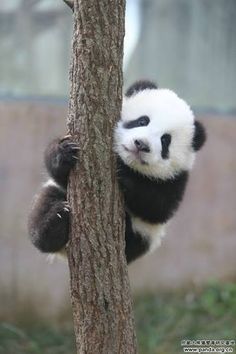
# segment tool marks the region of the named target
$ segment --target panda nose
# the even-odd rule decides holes
[[[134,142],[136,147],[138,150],[139,151],[146,152],[146,153],[150,152],[150,148],[149,148],[148,144],[145,143],[141,140],[135,140]]]

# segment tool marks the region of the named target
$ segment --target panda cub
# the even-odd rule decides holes
[[[125,232],[126,250],[126,258],[128,263],[159,246],[165,233],[167,223],[177,209],[183,197],[187,182],[189,173],[193,165],[196,153],[204,144],[206,137],[205,129],[200,122],[196,121],[188,104],[173,92],[167,89],[158,89],[154,83],[147,81],[140,81],[135,83],[128,89],[124,98],[120,120],[114,130],[114,144],[117,155],[117,175],[121,189],[124,194],[126,213],[126,227]],[[29,217],[29,232],[32,242],[40,251],[51,253],[62,251],[68,240],[69,220],[70,209],[66,200],[66,192],[68,176],[71,169],[77,161],[76,152],[78,148],[69,135],[61,139],[54,140],[47,148],[45,154],[45,164],[48,172],[51,177],[37,196]]]

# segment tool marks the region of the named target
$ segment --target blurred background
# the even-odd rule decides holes
[[[236,183],[236,4],[235,0],[127,0],[124,70],[125,88],[137,79],[146,78],[156,81],[160,87],[173,89],[192,106],[196,116],[207,128],[208,140],[203,150],[199,153],[183,203],[171,224],[161,247],[152,255],[137,261],[130,266],[130,278],[135,300],[135,314],[141,353],[150,354],[158,353],[169,354],[182,353],[180,339],[195,338],[235,339],[236,317]],[[65,262],[48,263],[45,256],[40,253],[30,244],[27,233],[27,216],[33,197],[47,177],[43,164],[43,152],[47,143],[54,137],[64,134],[69,90],[68,76],[72,30],[72,15],[70,9],[60,0],[1,0],[0,5],[0,321],[0,353],[16,354],[37,353],[75,353],[70,309],[68,268]]]

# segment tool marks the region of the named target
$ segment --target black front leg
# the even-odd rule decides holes
[[[69,226],[69,207],[66,201],[66,192],[52,181],[49,181],[42,189],[40,193],[37,197],[29,217],[29,223],[28,225],[30,237],[34,245],[42,252],[56,252],[61,250],[66,244],[68,240]]]
[[[150,244],[148,239],[144,236],[137,232],[133,232],[132,225],[130,216],[126,212],[125,238],[126,244],[125,251],[126,255],[127,263],[129,263],[133,261],[143,255],[149,250]]]
[[[72,141],[70,134],[60,139],[56,139],[51,142],[48,146],[45,152],[44,158],[46,167],[48,172],[59,185],[66,188],[69,174],[70,171],[75,164],[77,159],[78,159],[76,155],[78,148],[77,144]]]

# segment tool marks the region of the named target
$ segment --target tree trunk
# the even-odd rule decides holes
[[[117,183],[115,167],[115,157],[113,153],[113,131],[115,123],[120,114],[122,95],[122,65],[125,9],[125,0],[75,0],[74,5],[74,27],[72,61],[70,73],[71,89],[69,107],[68,126],[69,132],[79,144],[78,163],[70,178],[68,193],[69,200],[72,210],[70,240],[68,247],[68,256],[71,280],[71,293],[77,349],[77,353],[100,354],[125,353],[129,354],[137,353],[129,282],[124,251],[124,209]]]

